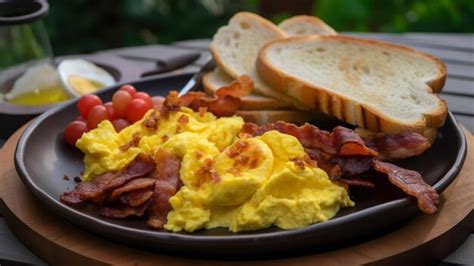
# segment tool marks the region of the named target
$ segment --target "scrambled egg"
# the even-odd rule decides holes
[[[105,120],[100,123],[97,128],[86,133],[76,142],[76,146],[85,154],[83,180],[87,181],[96,176],[112,171],[117,171],[127,166],[139,153],[152,156],[156,149],[167,143],[168,147],[181,156],[193,156],[186,150],[199,150],[203,155],[211,156],[233,143],[243,124],[243,119],[239,117],[221,118],[217,119],[213,114],[208,112],[201,114],[194,112],[190,109],[182,107],[180,111],[170,113],[168,118],[160,118],[156,126],[152,128],[145,127],[143,122],[153,111],[148,112],[143,119],[117,133],[110,121]],[[190,167],[182,164],[182,173],[187,172],[183,170]],[[138,141],[138,145],[132,145],[133,141]]]
[[[343,207],[349,207],[354,205],[344,187],[331,182],[327,174],[308,159],[303,147],[295,137],[274,131],[270,131],[258,137],[239,136],[240,129],[244,123],[241,117],[217,118],[210,113],[199,114],[183,107],[180,111],[171,113],[169,117],[159,119],[155,131],[145,127],[142,120],[116,134],[111,122],[104,121],[97,128],[83,135],[75,145],[85,153],[85,164],[84,179],[88,180],[103,173],[122,169],[140,153],[152,156],[157,149],[165,149],[182,159],[180,173],[183,186],[170,200],[172,208],[165,229],[177,232],[184,230],[190,232],[203,228],[227,227],[233,232],[263,229],[274,225],[283,229],[298,228],[330,219]],[[134,139],[139,143],[123,150]]]

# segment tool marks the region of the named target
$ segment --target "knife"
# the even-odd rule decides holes
[[[215,68],[215,64],[213,60],[211,55],[209,55],[206,59],[204,65],[200,68],[198,72],[194,74],[190,80],[185,84],[179,93],[179,96],[181,96],[192,90],[197,90],[202,84],[202,78],[205,72],[211,71]]]

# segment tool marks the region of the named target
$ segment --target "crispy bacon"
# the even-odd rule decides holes
[[[159,114],[164,117],[168,117],[169,113],[173,111],[178,111],[182,106],[190,108],[195,111],[201,113],[206,110],[219,117],[233,116],[240,107],[241,103],[240,97],[250,94],[253,89],[253,81],[247,76],[242,76],[228,86],[220,88],[214,96],[208,96],[202,92],[189,92],[181,96],[180,97],[176,91],[171,91],[161,106]],[[155,124],[147,119],[145,124],[151,127]]]
[[[165,100],[161,106],[160,111],[160,116],[167,117],[168,117],[170,112],[177,111],[181,108],[183,99],[180,99],[180,98],[177,91],[170,91],[168,95]],[[189,93],[185,94],[188,95]]]
[[[132,180],[131,181],[120,187],[112,191],[109,198],[112,201],[117,199],[123,194],[131,191],[143,189],[146,189],[154,187],[155,183],[155,179],[151,178],[140,178]]]
[[[361,174],[369,170],[372,166],[374,160],[374,156],[336,156],[331,159],[331,162],[336,164],[340,167],[342,176],[350,177]]]
[[[152,111],[149,116],[146,117],[143,122],[143,126],[148,129],[154,131],[156,131],[158,127],[158,122],[160,118],[161,114],[156,109]],[[162,104],[157,107],[158,108],[162,109],[163,104]]]
[[[328,154],[333,155],[337,154],[337,146],[335,140],[331,134],[332,133],[327,132],[307,123],[299,127],[293,124],[288,123],[281,121],[277,121],[279,122],[265,124],[261,126],[251,123],[245,123],[241,129],[241,133],[248,134],[254,136],[258,136],[263,134],[268,131],[275,130],[285,134],[291,135],[297,138],[305,148],[312,149],[317,149],[322,151]]]
[[[336,145],[338,146],[339,156],[378,156],[377,152],[367,147],[364,142],[359,135],[357,135],[354,131],[347,128],[340,126],[336,126],[333,130],[331,135],[334,137]]]
[[[379,159],[383,161],[392,161],[416,156],[421,154],[431,147],[429,140],[420,134],[412,132],[406,132],[389,134],[379,133],[368,133],[366,131],[356,130],[360,132],[365,143],[368,146],[379,153]]]
[[[150,202],[149,208],[147,210],[148,218],[147,225],[154,228],[162,228],[164,224],[166,224],[168,212],[172,209],[168,199],[173,196],[179,189],[181,185],[179,177],[181,159],[164,150],[160,149],[155,153],[156,171],[153,176],[156,178],[155,188],[155,192]]]
[[[240,98],[236,98],[229,95],[225,96],[209,102],[208,109],[208,111],[219,117],[225,117],[234,115],[240,107],[241,103],[241,102]],[[194,110],[197,111],[199,110]]]
[[[96,177],[94,180],[88,182],[84,182],[78,185],[74,190],[63,193],[60,197],[61,201],[67,204],[72,205],[78,204],[85,201],[91,201],[100,205],[105,198],[105,194],[123,185],[131,180],[144,176],[154,169],[154,164],[146,160],[137,157],[125,170],[123,173],[107,173],[101,176]]]
[[[254,88],[254,84],[252,79],[248,76],[247,75],[243,75],[238,77],[236,81],[234,81],[230,84],[227,86],[222,87],[217,90],[215,94],[219,97],[223,97],[227,95],[228,95],[232,96],[236,98],[240,98],[251,94]]]
[[[141,206],[146,203],[150,200],[154,193],[154,188],[150,188],[152,189],[144,189],[131,191],[123,194],[120,198],[120,202],[131,207],[136,207]]]
[[[105,207],[101,209],[100,214],[102,216],[109,218],[117,219],[121,219],[126,218],[130,216],[136,216],[140,217],[144,215],[147,208],[146,204],[143,205],[138,207],[123,206],[115,207]]]
[[[439,195],[431,186],[424,182],[423,178],[418,172],[410,170],[405,169],[390,163],[375,160],[373,166],[376,171],[383,173],[387,175],[390,182],[401,189],[407,194],[417,198],[419,209],[426,213],[431,214],[436,212],[439,199]]]
[[[341,178],[336,181],[352,186],[365,187],[371,188],[375,187],[374,183],[371,182],[371,181],[363,179],[359,177],[355,176],[356,177],[345,178]]]
[[[407,158],[419,155],[426,151],[430,146],[428,139],[418,133],[408,132],[388,134],[380,133],[375,133],[359,129],[355,131],[339,126],[334,128],[332,133],[320,129],[309,124],[305,124],[299,127],[293,124],[280,121],[279,122],[266,124],[261,126],[251,123],[245,123],[241,130],[242,133],[254,136],[259,136],[270,130],[276,130],[282,133],[288,134],[297,138],[306,149],[318,149],[329,155],[339,155],[343,156],[358,155],[374,156],[381,160],[395,160]]]
[[[342,172],[341,167],[335,163],[332,162],[332,156],[317,149],[305,149],[306,152],[312,160],[317,161],[317,163],[318,167],[324,170],[332,180],[336,180],[340,178],[342,174]]]

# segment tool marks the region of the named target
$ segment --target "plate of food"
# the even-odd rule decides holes
[[[445,65],[436,58],[402,46],[338,35],[319,19],[303,16],[291,18],[277,26],[254,14],[238,13],[214,37],[211,48],[217,68],[202,77],[203,91],[177,92],[192,77],[187,73],[143,80],[110,88],[95,95],[88,95],[62,107],[47,112],[31,123],[20,138],[15,155],[16,169],[25,184],[41,202],[72,223],[97,234],[130,245],[178,254],[237,255],[289,254],[341,246],[384,232],[421,212],[432,216],[439,207],[439,195],[455,178],[462,167],[466,152],[466,144],[463,132],[443,101],[433,93],[441,90],[446,74]]]

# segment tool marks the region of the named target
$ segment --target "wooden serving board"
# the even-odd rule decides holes
[[[474,229],[474,137],[466,130],[468,153],[463,169],[460,174],[442,194],[439,211],[434,215],[420,214],[400,228],[379,238],[347,248],[310,255],[280,259],[255,261],[238,261],[232,258],[227,261],[195,259],[171,256],[143,251],[110,241],[74,226],[42,205],[25,187],[16,172],[14,165],[14,153],[17,142],[25,127],[24,125],[9,139],[0,152],[0,210],[9,226],[20,240],[35,253],[50,264],[57,265],[92,265],[115,264],[166,265],[187,265],[191,264],[220,265],[224,263],[228,265],[272,264],[277,265],[313,265],[364,264],[369,263],[373,264],[396,265],[409,262],[410,264],[431,263],[441,260],[459,246]]]

